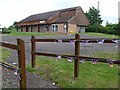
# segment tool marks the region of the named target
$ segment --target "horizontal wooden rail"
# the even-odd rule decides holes
[[[74,39],[70,38],[72,39],[31,39],[32,42],[70,42],[74,41],[74,42],[78,40]],[[101,38],[97,38],[95,39],[79,39],[78,41],[82,43],[86,43],[87,40],[89,41],[87,43],[98,43],[97,39],[98,40],[104,40],[104,43],[117,43],[113,40],[119,40],[117,39],[111,39]]]
[[[111,60],[111,59],[99,58],[88,57],[82,56],[69,55],[59,54],[50,53],[36,52],[32,52],[32,54],[46,56],[57,57],[57,55],[61,55],[61,58],[64,58],[73,57],[73,59],[77,59],[75,58],[82,59],[86,59],[86,61],[91,61],[91,59],[97,59],[99,61],[97,62],[102,62],[107,63],[107,60]],[[112,60],[114,63],[115,64],[120,64],[120,60]]]
[[[19,50],[19,46],[17,45],[7,43],[1,42],[0,41],[0,46],[6,47],[11,49],[18,50]]]
[[[2,61],[0,61],[0,65],[1,65],[6,68],[12,70],[13,72],[15,68],[16,69],[18,68],[14,66]],[[20,68],[19,71],[20,73]]]

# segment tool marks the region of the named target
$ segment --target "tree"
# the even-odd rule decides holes
[[[103,21],[102,19],[101,21],[101,15],[99,13],[101,12],[93,7],[92,8],[91,7],[87,13],[86,11],[86,15],[90,21],[90,25],[96,25],[94,24],[101,25]]]
[[[17,24],[16,20],[13,24],[13,27],[16,28],[17,32],[19,28],[16,24]]]

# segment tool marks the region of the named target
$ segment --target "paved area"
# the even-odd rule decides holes
[[[94,54],[94,53],[99,52],[109,53],[113,53],[113,52],[117,54],[118,53],[118,49],[117,44],[111,43],[113,44],[108,43],[110,44],[103,44],[103,45],[95,43],[89,43],[84,45],[82,42],[80,45],[81,47],[80,46],[80,51],[81,53],[79,54],[86,56],[92,56],[93,58]],[[74,54],[74,44],[68,43],[59,43],[51,42],[53,43],[39,42],[41,43],[37,43],[36,47],[36,51],[45,52],[61,53],[66,54]],[[26,52],[26,58],[27,62],[29,62],[31,58],[30,51],[31,53],[31,47],[30,38],[32,37],[28,36],[25,37],[21,36],[17,37],[13,36],[4,36],[2,37],[2,41],[3,41],[16,44],[16,39],[19,38],[23,39],[26,43],[25,42]],[[43,38],[49,39],[52,38],[56,39],[69,38],[74,38],[74,35],[65,35],[61,36],[48,36],[46,37],[38,36],[36,38],[44,39]],[[98,38],[100,37],[96,37],[84,35],[80,35],[81,38]]]

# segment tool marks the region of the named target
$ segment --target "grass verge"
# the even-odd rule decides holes
[[[44,33],[32,32],[12,32],[9,34],[7,35],[14,36],[33,36],[31,35],[38,36],[49,36],[60,35],[62,34],[54,33]]]
[[[9,58],[7,57],[11,55],[11,54],[8,49],[2,48],[0,48],[0,61],[5,60],[3,59]]]
[[[82,34],[92,36],[97,36],[107,38],[120,38],[118,35],[106,34],[100,33],[96,33],[86,32],[84,33],[80,33]]]
[[[86,62],[82,64],[80,62],[79,67],[79,76],[77,80],[74,80],[74,74],[73,76],[74,70],[74,64],[73,62],[71,63],[66,60],[68,59],[64,59],[56,60],[56,58],[51,58],[42,56],[37,58],[36,66],[37,67],[32,69],[30,65],[27,66],[27,70],[33,73],[39,74],[41,76],[45,78],[49,78],[50,79],[54,82],[58,84],[60,87],[65,88],[117,88],[118,86],[118,69],[117,65],[113,65],[115,66],[112,68],[109,67],[108,64],[100,63],[94,65],[90,62]]]

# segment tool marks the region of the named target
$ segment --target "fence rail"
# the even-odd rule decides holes
[[[100,39],[101,40],[104,40],[104,43],[117,43],[118,41],[118,39],[110,39],[104,38],[106,39],[101,38],[87,39],[81,39],[77,40],[72,38],[68,39],[31,39],[31,42],[70,42],[75,41],[73,42],[77,41],[82,43],[86,43],[84,42],[87,41],[87,43],[98,43]],[[33,37],[34,37],[34,36],[33,35]]]
[[[0,65],[2,65],[2,66],[11,70],[14,71],[15,68],[18,68],[14,66],[2,61],[0,61]],[[20,71],[20,70],[19,69],[19,71]]]
[[[17,41],[17,45],[7,43],[3,42],[0,42],[0,46],[1,46],[11,49],[17,50],[18,54],[18,62],[19,68],[18,66],[19,74],[21,79],[20,80],[20,90],[24,90],[22,89],[26,90],[26,68],[25,64],[26,66],[25,61],[25,42],[22,40],[18,38]],[[17,68],[5,62],[1,61],[0,62],[2,66],[7,68],[11,70],[15,70],[13,69]]]
[[[0,46],[6,47],[11,49],[18,50],[19,50],[19,46],[17,45],[7,43],[1,42],[0,41]]]
[[[107,60],[113,61],[115,65],[116,64],[120,64],[120,60],[115,60],[102,58],[96,58],[92,57],[80,56],[70,55],[60,54],[61,58],[67,58],[72,57],[74,59],[80,59],[78,60],[83,59],[85,59],[87,61],[91,61],[93,59],[97,59],[99,63],[100,62],[107,63]],[[32,52],[32,54],[37,55],[44,56],[57,57],[58,54],[54,53],[42,52]]]
[[[61,54],[61,58],[64,58],[73,57],[74,61],[74,77],[77,78],[78,76],[79,60],[82,59],[86,59],[87,61],[91,61],[93,59],[97,59],[98,61],[99,62],[108,63],[107,60],[109,60],[113,62],[115,64],[120,64],[120,61],[118,60],[113,60],[102,58],[95,58],[91,57],[79,56],[80,54],[80,43],[97,43],[101,42],[102,44],[105,43],[118,43],[118,39],[113,39],[103,38],[99,38],[89,39],[85,38],[84,40],[84,38],[80,38],[79,34],[77,34],[76,33],[75,38],[63,39],[58,38],[60,39],[35,39],[35,38],[33,35],[31,38],[31,55],[32,53],[31,57],[32,61],[31,65],[33,69],[34,68],[36,63],[36,57],[34,56],[38,55],[45,56],[57,57],[58,54],[50,53],[44,52],[46,53],[40,52],[36,52],[36,42],[70,42],[75,44],[75,55],[67,55]]]

